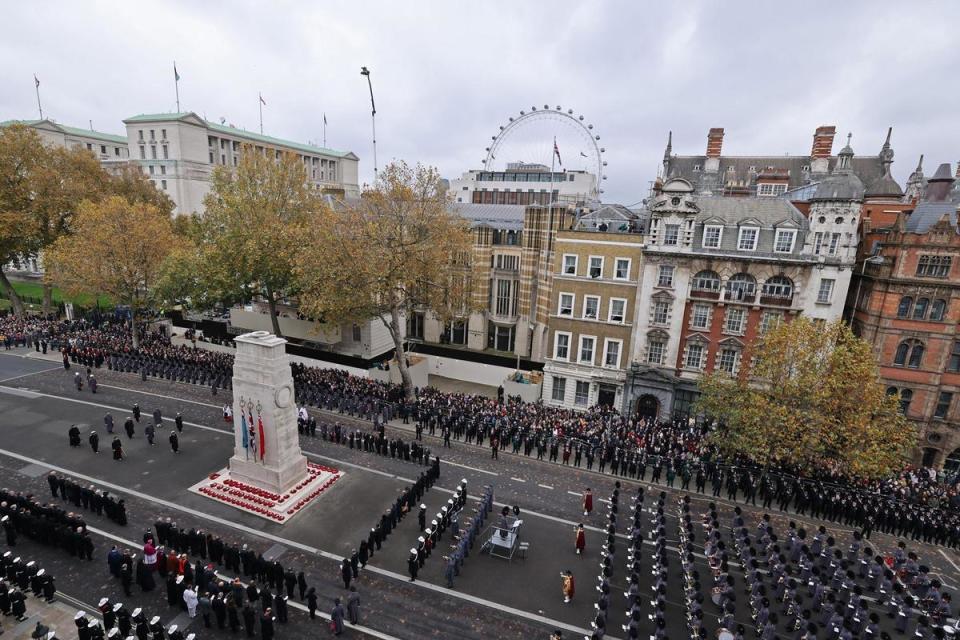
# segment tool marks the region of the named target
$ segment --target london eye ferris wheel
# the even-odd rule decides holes
[[[605,171],[607,163],[604,157],[605,148],[600,145],[600,137],[595,131],[593,124],[572,109],[545,105],[541,108],[534,106],[529,110],[521,110],[518,115],[509,117],[507,123],[500,126],[497,134],[491,137],[491,144],[485,149],[486,154],[483,165],[485,171],[504,171],[508,165],[523,164],[536,164],[568,170],[581,170],[592,174],[596,178],[593,196],[598,198],[603,192],[601,185],[606,178]]]

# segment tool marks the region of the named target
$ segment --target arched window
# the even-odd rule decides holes
[[[699,272],[693,277],[692,286],[692,291],[700,291],[715,292],[719,291],[721,282],[720,276],[716,272],[709,270],[704,270]]]
[[[929,319],[932,321],[942,321],[944,317],[946,309],[946,301],[942,299],[936,299],[932,302]]]
[[[785,276],[777,275],[766,280],[762,287],[762,295],[766,296],[791,299],[793,292],[793,282]]]
[[[960,471],[960,449],[956,449],[945,459],[943,467],[944,471],[955,473]]]
[[[923,344],[917,343],[913,345],[908,362],[908,367],[913,368],[919,368],[921,364],[925,348]]]
[[[756,292],[756,280],[748,274],[744,273],[740,273],[733,276],[726,283],[727,299],[734,300],[742,300],[753,297]]]
[[[906,365],[911,368],[920,368],[925,349],[924,344],[916,340],[905,340],[899,344],[895,353],[894,364],[900,366]]]
[[[899,397],[900,411],[903,415],[907,413],[912,399],[913,392],[909,389],[901,389],[899,393]]]
[[[909,317],[913,303],[913,298],[910,296],[903,296],[900,301],[898,308],[897,315],[898,318],[905,318]]]
[[[896,351],[894,360],[894,364],[901,366],[905,364],[909,351],[910,346],[908,342],[904,341],[899,344]]]
[[[925,318],[927,309],[929,305],[929,299],[924,297],[925,298],[918,298],[915,304],[913,312],[913,319],[919,319],[921,320]]]

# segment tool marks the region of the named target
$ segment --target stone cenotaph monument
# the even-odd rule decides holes
[[[286,340],[264,331],[257,331],[235,337],[236,349],[233,373],[233,406],[234,452],[225,470],[211,475],[190,490],[251,513],[281,523],[304,508],[342,475],[338,470],[308,462],[299,445],[298,417],[290,362],[285,350]]]

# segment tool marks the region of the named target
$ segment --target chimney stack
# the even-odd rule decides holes
[[[832,146],[836,130],[836,126],[821,126],[816,129],[814,136],[811,154],[811,158],[829,158],[832,154]]]
[[[721,155],[722,145],[724,134],[724,128],[711,128],[708,133],[708,137],[706,153],[706,158],[719,158]]]

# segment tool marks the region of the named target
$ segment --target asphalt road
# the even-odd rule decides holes
[[[210,472],[220,470],[231,453],[232,436],[219,411],[230,395],[211,396],[209,389],[98,370],[99,393],[77,392],[59,362],[22,351],[0,353],[0,475],[4,484],[48,495],[41,471],[49,466],[125,495],[132,520],[126,529],[90,515],[88,523],[102,532],[97,548],[102,560],[88,566],[49,550],[36,548],[37,556],[52,564],[61,590],[90,603],[117,591],[102,559],[112,535],[133,543],[158,516],[171,516],[184,526],[195,526],[278,553],[280,561],[305,570],[327,604],[343,593],[336,560],[351,551],[394,498],[422,470],[417,465],[302,436],[301,447],[314,460],[342,468],[346,474],[322,498],[286,525],[275,525],[184,490]],[[490,460],[488,449],[455,442],[452,448],[441,448],[440,440],[425,436],[425,444],[443,459],[441,480],[425,499],[432,515],[460,480],[466,478],[471,495],[478,496],[481,485],[493,485],[497,505],[519,505],[524,523],[520,536],[531,545],[527,557],[510,562],[473,552],[451,591],[445,588],[442,559],[433,554],[415,583],[407,582],[405,556],[418,535],[415,516],[405,519],[360,577],[364,625],[388,638],[544,638],[558,625],[566,637],[582,637],[592,618],[602,525],[614,477],[502,452],[499,460]],[[88,447],[68,448],[66,431],[70,424],[79,424],[85,437],[90,427],[99,430],[103,449],[109,448],[102,420],[111,411],[119,428],[134,402],[141,404],[145,418],[159,405],[170,424],[178,410],[186,422],[179,455],[171,453],[164,428],[154,448],[147,445],[141,431],[125,445],[129,459],[114,463],[107,451],[95,456]],[[947,585],[960,585],[960,557],[953,552],[918,543],[910,545]],[[617,546],[607,637],[617,637],[624,619],[625,543]],[[671,563],[668,596],[669,632],[676,637],[686,636],[679,561]],[[646,483],[648,508],[660,490],[668,490],[667,540],[675,544],[678,526],[673,507],[678,492]],[[278,630],[280,636],[316,633],[316,628],[299,612],[291,612],[291,623]],[[569,605],[561,601],[559,571],[570,568],[577,579],[577,595]],[[588,526],[587,553],[579,558],[573,551],[573,526],[582,521]],[[620,531],[625,532],[628,500],[638,483],[623,478]],[[585,520],[580,505],[580,493],[591,486],[598,508]],[[820,523],[778,512],[773,515],[778,530],[785,530],[790,518],[812,530]],[[162,592],[137,595],[153,609],[167,610]],[[880,551],[895,547],[896,539],[875,533],[871,544]],[[322,420],[339,420],[368,431],[371,426],[342,416],[315,412]],[[709,584],[705,584],[706,618],[711,632],[716,626],[716,613],[709,601]],[[728,522],[732,504],[717,499],[722,524]],[[412,439],[412,426],[392,425],[388,431]],[[705,510],[709,497],[694,496],[694,512]],[[827,525],[838,540],[847,540],[850,531]],[[756,523],[761,512],[745,507],[747,523]],[[737,619],[749,627],[745,603],[741,602]],[[699,558],[701,576],[709,574],[705,563]],[[201,637],[218,633],[199,630]]]

